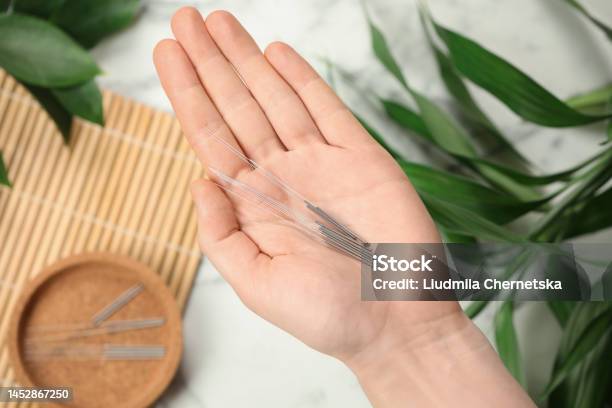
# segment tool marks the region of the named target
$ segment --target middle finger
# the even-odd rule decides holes
[[[258,104],[214,42],[207,31],[201,14],[194,8],[187,7],[177,11],[172,20],[172,29],[176,37],[187,53],[193,64],[204,87],[247,155],[257,161],[263,160],[267,157],[279,152],[284,151],[284,147]]]

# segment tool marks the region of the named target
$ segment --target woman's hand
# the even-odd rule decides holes
[[[292,201],[272,184],[266,183],[216,138],[220,137],[281,178],[296,191],[337,218],[369,242],[439,242],[439,236],[431,219],[409,181],[394,161],[367,133],[343,103],[302,57],[286,44],[273,43],[262,53],[251,37],[230,13],[215,11],[204,20],[196,9],[184,8],[177,12],[171,25],[177,40],[163,40],[156,48],[154,57],[159,75],[185,133],[202,163],[255,186],[300,211],[304,210],[302,203]],[[445,350],[454,341],[465,350],[490,348],[484,338],[464,315],[456,302],[362,302],[360,298],[360,266],[358,262],[325,246],[292,227],[279,222],[277,217],[261,208],[225,192],[214,181],[198,180],[192,190],[198,213],[200,246],[248,307],[312,347],[345,361],[376,394],[376,374],[383,360],[419,350]]]

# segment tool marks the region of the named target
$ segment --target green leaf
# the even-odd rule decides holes
[[[518,115],[524,119],[540,125],[552,127],[570,127],[584,125],[605,119],[610,115],[599,115],[595,116],[587,115],[573,109],[544,88],[520,70],[496,55],[485,49],[475,42],[455,32],[434,23],[437,32],[448,48],[454,65],[463,75],[496,97]]]
[[[462,207],[495,223],[506,223],[544,204],[549,198],[538,201],[524,202],[502,192],[496,191],[466,178],[404,160],[394,149],[390,147],[374,129],[356,114],[358,119],[364,127],[397,161],[420,194],[427,194],[443,201]]]
[[[473,319],[479,315],[486,307],[489,303],[489,301],[472,301],[469,305],[464,311],[467,316],[471,319]]]
[[[86,48],[90,48],[94,46],[101,40],[107,36],[126,27],[134,20],[139,8],[139,0],[66,0],[63,6],[53,14],[51,21],[61,27],[70,34],[80,43]]]
[[[46,21],[33,17],[18,14],[0,15],[0,65],[16,78],[29,84],[47,87],[63,87],[76,85],[89,80],[101,72],[91,56],[69,37],[56,27]]]
[[[587,201],[580,211],[576,214],[571,214],[566,217],[569,224],[569,227],[565,237],[569,238],[601,230],[612,227],[612,201],[612,186],[605,191],[597,195],[593,198]]]
[[[587,165],[591,163],[592,158],[572,168],[556,173],[538,176],[527,174],[511,168],[491,162],[487,160],[474,157],[476,158],[469,158],[469,160],[479,165],[490,168],[503,175],[514,180],[515,183],[522,184],[526,186],[540,186],[563,181],[567,181],[571,179],[573,175]]]
[[[6,12],[9,8],[11,3],[11,0],[0,0],[0,13]]]
[[[409,88],[408,84],[403,75],[401,69],[395,60],[391,53],[384,36],[380,30],[368,19],[371,37],[371,42],[373,50],[378,59],[383,65],[405,88]]]
[[[8,177],[8,173],[3,159],[2,151],[0,151],[0,185],[11,186],[11,184]]]
[[[608,142],[612,141],[612,118],[608,120],[608,123],[606,129],[607,142]],[[612,106],[612,96],[611,96],[608,102],[608,108],[609,110]]]
[[[612,384],[612,364],[609,363],[609,358],[612,354],[612,336],[608,335],[594,350],[584,367],[581,366],[580,375],[574,386],[576,389],[573,393],[576,397],[569,403],[573,403],[572,408],[587,408],[604,406],[605,400],[610,391]]]
[[[606,344],[600,344],[570,372],[566,378],[554,391],[549,398],[549,406],[568,408],[600,406],[600,404],[583,405],[582,398],[580,394],[584,392],[583,390],[590,380],[587,373],[592,372],[598,372],[597,368],[597,362],[602,360],[605,350]],[[555,364],[555,370],[559,368],[564,360],[567,359],[573,348],[588,325],[603,312],[609,309],[609,303],[599,302],[573,302],[574,306],[563,332]],[[603,361],[607,361],[604,357]]]
[[[469,135],[457,124],[453,121],[451,117],[435,104],[426,97],[418,92],[410,90],[413,97],[418,107],[424,122],[436,143],[450,153],[467,157],[472,157],[476,155],[476,150],[469,141]]]
[[[476,132],[487,138],[489,142],[502,148],[507,151],[516,159],[523,163],[527,163],[527,161],[502,134],[479,106],[473,97],[449,58],[435,43],[429,32],[427,25],[427,14],[422,8],[420,14],[422,24],[428,43],[434,54],[438,67],[440,75],[448,91],[454,98],[470,124],[474,127]]]
[[[382,33],[373,23],[369,21],[372,45],[375,54],[380,61],[387,69],[403,86],[411,95],[417,104],[422,118],[434,142],[443,149],[452,154],[467,158],[476,170],[491,183],[516,196],[526,201],[539,199],[540,195],[532,189],[517,182],[505,173],[499,171],[496,167],[478,163],[473,165],[471,158],[477,158],[477,152],[470,142],[469,135],[446,113],[426,97],[410,87],[393,56]]]
[[[70,112],[75,115],[92,122],[96,123],[102,126],[104,125],[102,100],[102,96],[94,80],[90,80],[82,84],[67,88],[53,88],[51,91],[60,104]]]
[[[559,220],[565,220],[563,217],[566,211],[581,203],[583,200],[591,198],[601,186],[607,183],[612,175],[612,149],[608,149],[597,159],[595,163],[575,184],[570,192],[550,211],[536,224],[529,235],[532,239],[539,241],[547,241],[561,234],[559,238],[563,238],[567,233],[568,228],[567,224],[559,222]]]
[[[566,102],[571,108],[582,110],[599,110],[601,114],[606,111],[608,103],[612,98],[612,84],[609,84],[599,87],[593,90],[576,95],[566,100]]]
[[[47,18],[64,3],[64,0],[14,0],[13,5],[14,10],[18,12],[23,13],[35,15],[43,18]]]
[[[546,290],[540,291],[539,296],[544,299],[564,300],[585,299],[591,299],[591,282],[582,265],[576,261],[574,251],[570,244],[551,244],[543,243],[538,246],[540,250],[538,256],[543,264],[540,271],[545,279],[558,280],[563,282],[561,290]]]
[[[561,327],[565,327],[570,317],[574,307],[576,303],[565,301],[548,301],[547,303],[551,311],[556,318]]]
[[[495,315],[495,337],[498,353],[504,364],[508,370],[521,385],[525,386],[526,382],[516,333],[513,321],[513,317],[514,305],[512,301],[505,301]]]
[[[575,368],[565,380],[550,396],[548,402],[548,407],[571,408],[580,408],[603,407],[606,396],[610,387],[612,379],[612,365],[607,361],[612,352],[612,336],[606,335],[602,340],[584,360],[584,361]]]
[[[542,205],[546,201],[523,202],[508,194],[494,190],[466,178],[418,164],[402,161],[400,165],[419,193],[425,193],[469,210],[495,223],[502,224],[509,222]]]
[[[68,143],[72,124],[72,115],[55,97],[49,89],[30,85],[23,83],[23,84],[36,99],[49,115],[54,122],[59,132],[61,133],[65,143]]]
[[[489,240],[495,242],[524,242],[524,238],[511,231],[492,222],[479,215],[454,204],[443,201],[438,198],[426,193],[421,193],[421,197],[432,217],[436,222],[440,224],[448,230],[459,234],[478,237],[484,240]]]
[[[446,230],[441,226],[440,231],[443,238],[443,242],[448,243],[477,243],[476,239],[472,236],[460,234],[456,233],[452,231]]]
[[[604,299],[611,300],[612,298],[612,264],[611,262],[608,266],[601,279],[602,284],[603,288],[603,293]]]
[[[469,142],[469,137],[439,108],[427,98],[411,88],[403,75],[399,66],[392,55],[385,38],[381,31],[369,20],[372,47],[377,58],[383,65],[403,86],[413,97],[419,109],[422,118],[420,121],[415,113],[404,107],[400,110],[400,105],[396,103],[391,105],[387,103],[386,109],[391,108],[394,117],[398,117],[408,125],[422,129],[420,135],[428,136],[444,149],[451,153],[469,156],[475,155],[475,149]],[[427,130],[423,132],[423,125]]]
[[[526,184],[544,184],[559,181],[566,180],[579,170],[606,155],[606,151],[602,152],[572,168],[562,172],[545,176],[532,176],[523,174],[510,169],[487,162],[481,159],[472,159],[478,163],[492,168],[498,170],[501,174],[506,174],[516,180]],[[366,129],[400,164],[405,163],[399,154],[392,149],[375,130],[356,115],[362,124]],[[451,232],[456,234],[475,235],[464,228],[457,227],[455,223],[442,214],[439,214],[439,219],[435,219],[440,225],[440,227],[445,228],[447,232]],[[524,205],[533,205],[535,209],[538,204],[542,204],[554,196],[554,194],[546,198],[540,200],[523,202]],[[430,211],[435,211],[435,209],[430,208]]]
[[[592,14],[587,11],[585,7],[580,4],[577,0],[565,0],[565,2],[571,5],[605,34],[608,38],[608,39],[612,41],[612,29],[599,20],[595,18]]]
[[[474,163],[479,166],[492,168],[495,173],[500,173],[504,176],[513,180],[517,183],[530,186],[546,185],[551,183],[569,180],[574,174],[592,162],[597,158],[603,154],[603,152],[598,154],[571,168],[560,172],[547,175],[536,176],[519,171],[512,168],[497,164],[478,157],[462,155],[450,152],[442,147],[434,140],[421,116],[405,106],[397,102],[384,99],[381,101],[386,112],[389,117],[400,126],[430,141],[434,142],[434,146],[439,147],[442,151],[450,154],[455,158],[463,162]],[[380,137],[376,139],[381,142]],[[371,128],[364,124],[365,127]]]
[[[423,119],[433,138],[436,143],[445,150],[457,156],[467,159],[467,164],[469,164],[491,183],[511,194],[525,201],[536,200],[540,198],[539,194],[529,187],[517,182],[505,172],[499,170],[499,166],[489,166],[486,161],[472,160],[477,158],[477,153],[475,149],[469,142],[469,137],[461,127],[453,121],[453,119],[436,105],[430,101],[423,95],[415,91],[410,90],[419,108]]]
[[[581,332],[572,348],[560,365],[554,371],[551,379],[544,393],[545,396],[549,395],[556,387],[560,385],[573,369],[596,347],[604,336],[610,331],[612,324],[612,309],[607,309],[590,322],[586,328]]]
[[[563,360],[567,358],[578,341],[581,335],[586,329],[589,324],[597,317],[610,309],[610,304],[603,302],[575,302],[574,306],[563,333],[559,348],[559,360]]]
[[[424,137],[430,141],[434,140],[421,116],[407,107],[399,103],[390,100],[382,99],[381,102],[386,113],[391,119],[403,128],[410,130],[419,135]]]

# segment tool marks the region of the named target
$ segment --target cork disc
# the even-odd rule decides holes
[[[86,254],[67,258],[51,266],[28,284],[13,310],[9,336],[9,351],[17,382],[24,386],[49,387],[72,387],[73,399],[61,406],[89,408],[106,407],[122,408],[147,407],[155,401],[170,382],[178,366],[182,350],[182,338],[180,313],[174,298],[159,276],[144,265],[112,254]],[[162,326],[120,332],[99,334],[67,339],[60,337],[64,348],[69,343],[71,349],[97,349],[109,344],[127,346],[163,346],[166,350],[161,358],[146,360],[113,360],[100,356],[74,356],[32,357],[32,343],[36,342],[37,347],[47,347],[49,343],[61,341],[46,331],[42,332],[48,337],[41,339],[41,330],[55,330],[90,325],[93,316],[127,290],[139,284],[143,285],[143,290],[104,322],[154,318],[164,318]]]

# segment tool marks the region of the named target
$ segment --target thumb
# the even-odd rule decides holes
[[[257,270],[264,268],[270,261],[270,257],[262,252],[258,246],[241,229],[231,202],[219,186],[210,180],[199,179],[192,183],[191,191],[195,203],[198,221],[198,241],[201,249],[210,260],[247,306],[251,307],[256,293],[255,288],[258,274]]]

